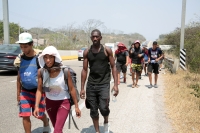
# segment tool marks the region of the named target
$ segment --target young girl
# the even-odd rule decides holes
[[[42,91],[45,91],[46,97],[46,110],[49,116],[51,121],[54,128],[54,133],[63,133],[63,127],[69,113],[70,109],[70,100],[69,102],[70,97],[69,93],[70,93],[74,102],[76,115],[77,117],[81,117],[81,113],[79,109],[76,97],[76,91],[73,85],[72,79],[70,75],[70,72],[68,70],[68,85],[65,84],[64,77],[64,73],[61,67],[62,66],[61,62],[62,60],[56,48],[52,46],[49,46],[44,49],[42,53],[38,58],[39,64],[42,69],[43,67],[43,73],[47,72],[48,76],[42,75],[41,73],[41,69],[38,70],[38,86],[36,94],[36,99],[34,115],[36,117],[38,117],[39,113],[39,102],[41,98],[42,94]],[[48,80],[45,80],[46,76]]]

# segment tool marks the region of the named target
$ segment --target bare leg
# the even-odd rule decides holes
[[[28,117],[23,117],[23,119],[22,119],[25,132],[26,133],[31,133],[31,125],[30,116]]]
[[[144,71],[146,75],[147,73],[147,71],[146,64],[144,64]]]
[[[108,116],[104,116],[104,123],[108,123]]]
[[[94,117],[96,118],[92,118],[94,126],[96,132],[100,133],[99,126],[99,117]],[[105,121],[105,120],[104,119],[104,121]]]
[[[152,86],[152,73],[149,72],[148,74],[150,83]]]
[[[118,84],[120,84],[120,72],[116,72],[118,73]]]
[[[124,77],[124,83],[126,83],[126,73],[123,73]]]
[[[132,72],[132,78],[133,84],[135,84],[134,80],[135,78],[135,74],[136,73]]]
[[[158,74],[155,74],[155,84],[157,85]]]
[[[126,73],[123,73],[124,77],[125,79],[126,77]]]
[[[49,123],[46,115],[45,113],[41,120],[43,121],[43,125],[44,127],[49,126]]]
[[[136,72],[136,81],[135,85],[137,85],[138,84],[138,80],[141,73],[142,72]]]

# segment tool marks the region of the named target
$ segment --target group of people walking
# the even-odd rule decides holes
[[[39,55],[33,48],[33,42],[31,34],[27,33],[23,33],[19,35],[19,41],[15,42],[19,44],[23,53],[19,55],[20,60],[20,64],[17,79],[17,100],[19,107],[19,116],[22,117],[23,126],[26,133],[31,133],[31,122],[30,117],[32,113],[37,118],[43,120],[43,133],[49,133],[51,129],[49,125],[49,119],[54,127],[54,133],[63,133],[63,127],[70,111],[71,105],[71,100],[73,101],[75,108],[76,116],[81,118],[81,112],[79,108],[76,91],[70,71],[63,71],[63,67],[62,60],[56,48],[52,46],[47,46]],[[81,83],[80,98],[85,100],[86,107],[90,109],[90,113],[96,133],[100,133],[99,126],[99,115],[98,110],[99,110],[104,119],[104,133],[109,133],[109,117],[110,111],[109,107],[110,97],[110,91],[114,92],[112,95],[116,97],[119,92],[118,86],[120,83],[120,72],[124,73],[124,78],[123,82],[126,82],[126,74],[128,64],[131,68],[130,71],[132,74],[132,87],[138,87],[138,82],[143,66],[146,76],[148,72],[150,83],[150,87],[152,87],[152,72],[155,73],[155,82],[154,87],[157,87],[158,63],[162,56],[162,52],[157,46],[157,42],[153,42],[153,47],[149,49],[145,48],[141,48],[139,40],[136,40],[128,50],[123,43],[118,43],[118,48],[113,55],[112,50],[100,43],[102,38],[101,33],[97,28],[91,32],[91,39],[93,44],[83,52],[84,61],[83,59],[83,68],[81,74]],[[111,73],[114,80],[114,86],[110,89]],[[89,75],[87,79],[88,69],[90,69]],[[86,83],[86,90],[84,87]],[[44,113],[47,112],[48,116]]]
[[[43,120],[43,133],[49,133],[51,129],[49,125],[49,120],[50,120],[54,129],[53,133],[63,133],[63,127],[68,116],[69,115],[71,106],[73,101],[75,108],[76,116],[81,118],[81,112],[79,108],[76,90],[70,70],[66,71],[63,68],[62,60],[56,48],[52,46],[47,46],[39,55],[33,48],[33,42],[32,35],[28,33],[23,33],[19,35],[19,41],[15,42],[18,43],[23,53],[18,56],[18,60],[20,61],[17,79],[17,102],[19,106],[19,116],[22,117],[22,121],[25,133],[31,133],[31,122],[30,118],[31,114],[37,118]],[[84,55],[83,68],[81,74],[81,85],[80,98],[85,99],[86,106],[90,109],[90,115],[92,119],[96,133],[100,133],[99,126],[99,115],[98,111],[99,109],[101,114],[104,118],[104,132],[109,133],[109,127],[108,118],[110,111],[109,107],[110,95],[110,88],[111,72],[114,78],[114,85],[112,89],[114,97],[118,95],[117,73],[112,51],[110,48],[104,46],[100,42],[102,38],[101,33],[97,28],[91,32],[91,39],[93,43],[90,48],[89,48],[84,51]],[[90,69],[89,75],[87,81],[86,92],[84,87],[86,81],[88,70],[88,64]],[[44,113],[47,112],[48,116]]]
[[[156,41],[153,42],[153,46],[152,47],[148,49],[146,45],[142,47],[139,40],[136,40],[130,47],[128,50],[125,45],[122,43],[117,44],[118,48],[115,52],[115,56],[116,64],[118,75],[118,86],[120,83],[120,72],[124,73],[123,74],[123,82],[126,83],[126,78],[127,66],[130,65],[130,71],[132,78],[132,88],[138,88],[138,81],[141,76],[142,70],[144,70],[146,76],[149,76],[149,79],[150,83],[149,88],[151,88],[154,86],[155,88],[159,87],[157,86],[157,82],[159,71],[160,69],[161,71],[160,65],[162,62],[164,56],[162,51],[159,47]],[[152,79],[152,73],[156,74],[155,75],[155,79],[154,84],[153,86]]]

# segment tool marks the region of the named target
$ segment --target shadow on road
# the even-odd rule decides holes
[[[95,133],[95,130],[93,125],[91,125],[91,126],[87,128],[83,128],[81,132],[79,133]],[[100,132],[103,132],[104,131],[104,127],[103,126],[99,126],[100,130]],[[109,133],[113,133],[111,130]]]
[[[0,69],[0,76],[17,76],[18,72],[16,71],[1,71]]]
[[[31,133],[43,133],[43,127],[39,127],[39,128],[34,129]]]

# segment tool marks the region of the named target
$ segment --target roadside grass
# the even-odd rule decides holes
[[[200,75],[194,74],[192,74],[186,71],[179,70],[176,74],[172,74],[169,72],[165,72],[167,73],[163,76],[165,83],[165,104],[167,111],[168,118],[170,118],[172,125],[175,130],[176,133],[200,133],[200,98],[195,97],[195,92],[192,86],[195,86],[200,84]]]

